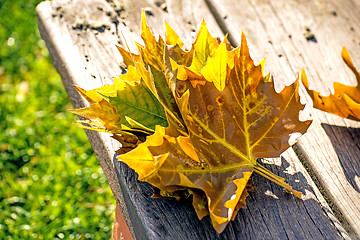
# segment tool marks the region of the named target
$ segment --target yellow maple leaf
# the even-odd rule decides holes
[[[245,206],[245,200],[251,187],[251,176],[254,171],[283,187],[301,199],[301,193],[292,189],[281,177],[276,176],[257,162],[257,158],[277,157],[290,146],[289,141],[291,135],[295,133],[305,133],[311,121],[299,121],[299,112],[305,107],[300,103],[298,91],[298,79],[278,93],[274,89],[274,84],[270,75],[263,76],[264,60],[257,67],[251,58],[244,33],[242,35],[241,46],[233,49],[225,38],[222,42],[212,37],[203,20],[195,40],[190,50],[185,49],[182,41],[173,29],[166,23],[167,32],[165,42],[160,36],[157,40],[147,24],[144,11],[141,26],[141,35],[145,45],[137,44],[139,55],[133,54],[119,47],[119,50],[129,71],[115,79],[115,84],[96,91],[86,91],[79,89],[92,105],[87,109],[79,109],[77,113],[98,122],[106,129],[117,127],[122,131],[127,127],[126,132],[115,132],[114,138],[122,143],[118,158],[139,174],[139,180],[148,182],[156,188],[156,196],[171,197],[178,199],[192,195],[192,203],[199,218],[209,215],[216,231],[220,233],[235,216],[240,208]],[[142,129],[141,135],[125,135]],[[124,105],[124,101],[130,101],[132,108]],[[300,77],[304,82],[306,78],[304,71]],[[106,116],[106,110],[111,116]]]
[[[227,66],[228,54],[226,49],[226,45],[222,42],[219,47],[216,51],[213,57],[209,57],[205,66],[202,68],[201,73],[207,81],[212,82],[214,82],[215,87],[220,91],[222,91],[225,87],[227,72]]]
[[[197,39],[200,45],[193,44],[194,54],[193,61],[197,62],[189,67],[184,66],[187,76],[186,80],[172,79],[174,85],[173,92],[180,112],[187,129],[186,135],[180,135],[172,136],[168,128],[157,126],[154,135],[148,137],[146,141],[133,150],[117,157],[139,173],[139,179],[148,182],[160,190],[165,196],[169,196],[169,192],[183,188],[202,190],[194,195],[193,205],[200,219],[206,214],[210,214],[214,227],[218,232],[222,232],[229,221],[234,218],[239,208],[245,205],[246,187],[251,175],[254,171],[282,186],[300,198],[302,194],[294,190],[279,177],[275,175],[256,162],[257,158],[272,157],[277,157],[290,146],[288,141],[293,132],[305,133],[311,121],[299,122],[299,112],[304,106],[300,104],[298,92],[298,80],[293,84],[284,88],[279,94],[275,92],[272,79],[262,74],[262,65],[255,66],[250,56],[244,33],[240,48],[232,55],[234,64],[232,70],[228,65],[228,51],[225,44],[221,43],[212,51],[212,55],[207,53],[212,43],[208,41],[203,31]],[[202,191],[205,195],[207,210],[204,210],[204,204],[200,196]],[[210,68],[215,71],[210,74]]]

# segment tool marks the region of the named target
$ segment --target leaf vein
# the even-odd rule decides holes
[[[296,91],[293,91],[293,92],[287,103],[283,109],[283,111],[276,117],[274,122],[271,125],[264,133],[251,147],[252,150],[255,146],[257,146],[259,142],[265,138],[266,136],[272,129],[275,125],[281,118],[282,116],[288,108],[292,99],[294,98],[295,94]]]

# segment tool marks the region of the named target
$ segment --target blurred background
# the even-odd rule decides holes
[[[42,0],[0,0],[0,239],[110,239],[111,235],[115,209],[115,201],[101,168],[86,136],[84,130],[72,124],[78,118],[65,110],[72,108],[70,101],[63,87],[60,77],[52,65],[44,42],[41,38],[37,29],[35,6]]]

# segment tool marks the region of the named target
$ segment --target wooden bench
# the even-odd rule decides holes
[[[325,95],[330,92],[334,81],[355,85],[355,77],[342,61],[340,55],[342,46],[346,46],[355,63],[360,69],[360,2],[336,0],[271,1],[257,0],[246,1],[224,0],[70,0],[57,0],[41,3],[37,9],[40,32],[47,45],[54,64],[61,75],[66,90],[75,108],[84,107],[85,102],[72,85],[78,85],[86,89],[90,89],[113,83],[112,77],[122,74],[121,57],[114,44],[124,45],[126,40],[131,50],[135,49],[134,40],[139,41],[141,9],[146,8],[148,23],[154,33],[164,35],[166,20],[178,33],[186,44],[193,42],[191,32],[196,32],[203,17],[206,21],[212,35],[222,37],[228,32],[230,42],[235,46],[239,45],[241,30],[246,34],[252,57],[257,62],[266,57],[266,69],[274,76],[277,89],[292,82],[295,78],[299,67],[306,69],[311,87],[320,90]],[[151,198],[152,190],[149,184],[137,181],[135,173],[124,164],[117,162],[113,157],[118,144],[110,139],[110,134],[86,131],[115,197],[130,232],[121,232],[123,238],[150,239],[360,239],[360,123],[309,108],[305,110],[312,115],[314,122],[308,131],[294,146],[283,153],[281,158],[263,160],[265,167],[282,177],[297,190],[304,192],[302,201],[285,192],[282,188],[255,174],[253,180],[257,189],[247,198],[247,209],[242,209],[220,236],[214,231],[208,218],[199,221],[192,207],[176,201]],[[301,98],[311,106],[311,101],[301,87]]]

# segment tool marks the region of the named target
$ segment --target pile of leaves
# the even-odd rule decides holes
[[[166,40],[161,37],[157,40],[150,30],[143,14],[141,32],[144,46],[137,43],[139,55],[118,47],[124,61],[128,68],[126,73],[114,79],[115,84],[87,91],[79,87],[75,87],[91,105],[87,107],[70,111],[85,118],[86,128],[112,133],[114,138],[121,142],[122,146],[118,151],[119,159],[137,172],[140,180],[148,182],[157,189],[156,193],[163,197],[190,198],[199,218],[210,215],[215,230],[220,233],[235,216],[239,209],[245,206],[245,199],[252,188],[251,176],[254,171],[281,186],[301,199],[301,193],[294,190],[281,177],[277,176],[258,163],[256,159],[277,157],[290,146],[289,139],[294,134],[304,134],[312,121],[299,121],[299,112],[305,107],[300,102],[298,93],[299,79],[306,80],[305,72],[299,73],[295,82],[278,93],[274,89],[273,77],[263,74],[264,60],[256,66],[251,58],[245,37],[242,33],[241,47],[233,48],[225,38],[222,42],[211,36],[204,21],[189,51],[170,25],[166,24]]]

